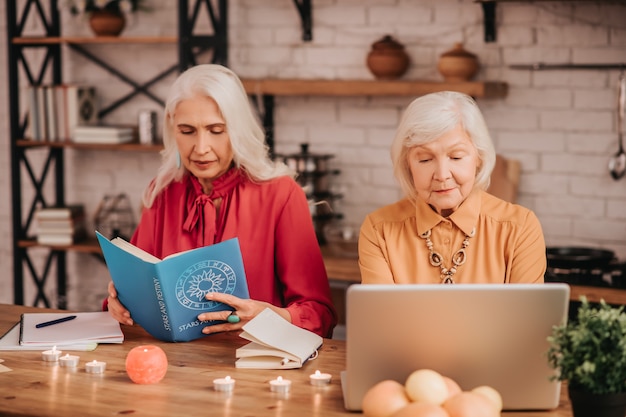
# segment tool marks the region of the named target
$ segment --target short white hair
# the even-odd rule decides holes
[[[417,193],[414,186],[408,160],[409,150],[416,146],[432,142],[459,125],[466,131],[477,151],[480,160],[474,187],[487,190],[490,182],[490,177],[496,161],[496,152],[486,124],[481,112],[473,98],[463,93],[448,91],[444,91],[424,95],[414,100],[404,112],[396,132],[391,148],[391,157],[394,169],[394,174],[406,197],[412,200],[417,199]]]

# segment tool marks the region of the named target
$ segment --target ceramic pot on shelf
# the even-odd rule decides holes
[[[125,27],[126,21],[123,13],[118,13],[103,9],[91,12],[89,19],[89,23],[92,30],[96,36],[119,36]]]
[[[464,49],[462,43],[455,43],[453,48],[441,54],[437,65],[438,70],[447,82],[463,82],[472,80],[478,71],[479,67],[479,63],[476,55]]]
[[[373,43],[370,52],[368,53],[366,62],[369,69],[377,79],[390,80],[399,78],[407,71],[409,64],[409,57],[405,50],[403,45],[394,39],[389,34],[379,40]]]

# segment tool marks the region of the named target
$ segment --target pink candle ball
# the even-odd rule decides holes
[[[141,384],[150,384],[157,383],[163,379],[167,371],[168,363],[166,354],[160,347],[153,345],[142,345],[131,349],[126,358],[125,366],[127,374],[134,383]]]

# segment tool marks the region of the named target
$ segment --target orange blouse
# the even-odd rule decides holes
[[[433,250],[443,256],[443,266],[450,268],[452,255],[461,248],[465,238],[475,228],[475,235],[469,238],[469,244],[466,250],[466,262],[458,268],[453,278],[455,283],[543,283],[547,265],[545,241],[540,223],[535,214],[527,208],[506,202],[480,190],[475,190],[449,218],[442,217],[421,200],[414,205],[408,198],[381,208],[367,216],[361,228],[359,240],[359,261],[362,283],[441,283],[441,267],[430,265],[430,254],[425,241],[420,235],[430,229]]]

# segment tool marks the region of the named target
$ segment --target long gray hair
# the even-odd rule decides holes
[[[413,147],[431,142],[453,129],[460,124],[468,134],[477,150],[480,160],[474,187],[486,190],[489,186],[491,173],[495,165],[496,153],[488,129],[481,112],[476,103],[471,97],[465,94],[451,91],[443,91],[422,96],[414,100],[404,112],[396,132],[391,149],[391,157],[394,169],[394,174],[407,198],[415,200],[417,196],[409,166],[408,158],[409,150]]]
[[[295,173],[283,163],[271,160],[263,129],[251,105],[242,83],[235,73],[222,65],[204,64],[192,67],[181,74],[171,86],[164,110],[163,137],[164,149],[161,153],[162,162],[154,181],[144,192],[143,201],[144,207],[150,207],[159,193],[173,181],[181,179],[187,172],[183,166],[177,167],[178,154],[173,123],[174,112],[181,101],[199,95],[210,97],[216,102],[225,121],[234,156],[234,164],[244,172],[252,181],[265,181],[280,176],[289,176],[294,177]]]

